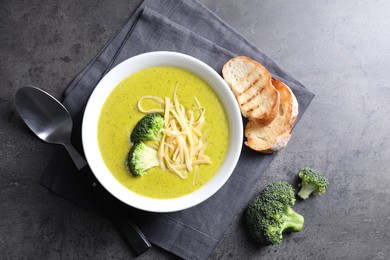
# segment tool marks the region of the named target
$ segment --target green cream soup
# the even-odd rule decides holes
[[[122,81],[112,92],[105,103],[100,115],[98,127],[98,143],[104,161],[110,171],[119,182],[127,188],[134,192],[147,197],[162,199],[176,198],[191,193],[206,183],[211,179],[223,162],[228,148],[229,130],[226,114],[221,102],[210,86],[197,76],[187,71],[172,67],[154,67],[139,71]],[[138,100],[144,96],[154,96],[162,98],[166,96],[172,99],[176,82],[178,87],[177,94],[181,104],[185,107],[191,109],[196,109],[195,96],[206,110],[205,117],[205,123],[202,131],[208,131],[207,140],[208,144],[205,153],[211,158],[212,164],[200,166],[194,182],[194,172],[189,173],[187,178],[183,179],[168,170],[164,171],[158,167],[150,168],[143,177],[134,177],[128,170],[126,162],[131,145],[130,140],[130,135],[136,124],[145,114],[140,112],[137,107]],[[144,101],[143,108],[159,107],[153,101]]]

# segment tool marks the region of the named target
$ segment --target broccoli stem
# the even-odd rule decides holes
[[[311,183],[307,183],[303,182],[300,190],[297,194],[300,198],[304,200],[308,198],[318,187],[315,184]]]
[[[297,232],[302,230],[304,222],[304,217],[295,211],[290,207],[287,207],[283,210],[283,214],[282,218],[283,222],[282,227],[282,233],[285,229],[286,230]]]

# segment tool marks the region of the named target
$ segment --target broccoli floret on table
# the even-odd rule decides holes
[[[294,190],[291,185],[286,182],[275,182],[268,185],[267,185],[261,193],[263,200],[270,201],[278,201],[291,207],[295,204],[295,195]]]
[[[285,231],[292,231],[297,232],[302,230],[304,222],[303,216],[294,211],[292,207],[295,203],[294,190],[287,182],[276,182],[271,184],[270,184],[251,201],[247,207],[245,216],[249,234],[257,243],[264,245],[273,245],[282,243],[282,233]]]
[[[130,150],[127,161],[129,170],[135,176],[143,176],[147,170],[153,167],[159,166],[159,162],[158,158],[157,151],[143,143],[142,141],[135,143]]]
[[[325,177],[323,173],[315,170],[311,168],[306,167],[299,171],[298,175],[301,179],[303,181],[299,184],[300,188],[300,189],[297,195],[302,199],[304,200],[308,198],[311,194],[316,195],[320,195],[326,192],[327,188],[328,190],[329,183],[328,179]]]
[[[131,134],[130,139],[132,143],[135,143],[141,141],[159,141],[161,137],[161,129],[163,128],[164,124],[164,118],[161,114],[157,113],[152,113],[145,115],[136,125]]]

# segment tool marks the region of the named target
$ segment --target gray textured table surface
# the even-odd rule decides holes
[[[266,53],[317,95],[295,130],[288,147],[279,154],[251,192],[255,193],[271,181],[284,180],[292,182],[299,168],[309,164],[327,173],[331,181],[331,188],[324,196],[297,203],[296,209],[305,216],[305,226],[302,232],[285,237],[282,246],[258,248],[248,241],[240,215],[232,222],[210,259],[388,259],[390,254],[390,188],[390,134],[390,26],[390,1],[309,1],[233,1],[201,1],[245,37]],[[32,135],[16,113],[13,104],[14,91],[21,85],[32,84],[40,87],[59,97],[70,81],[87,64],[110,37],[128,18],[140,1],[21,1],[0,1],[0,144],[0,259],[11,259],[121,259],[134,257],[131,252],[110,223],[50,193],[37,183],[54,150],[52,146],[42,142]],[[169,259],[175,256],[154,247],[138,259]]]

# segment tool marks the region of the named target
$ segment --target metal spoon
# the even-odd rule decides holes
[[[15,103],[17,111],[30,129],[41,139],[49,143],[64,145],[76,166],[80,170],[88,164],[72,145],[70,141],[73,125],[72,119],[67,109],[51,95],[38,88],[26,86],[18,89],[15,95]]]
[[[30,86],[26,86],[17,90],[15,94],[15,103],[17,111],[30,129],[41,139],[49,143],[60,144],[65,146],[77,168],[83,176],[89,186],[93,188],[95,196],[116,225],[122,235],[126,239],[138,256],[151,247],[150,243],[139,229],[125,213],[117,200],[106,191],[99,183],[89,168],[85,160],[72,145],[70,140],[73,124],[72,119],[68,111],[61,103],[48,93],[38,88]]]

